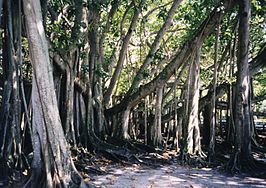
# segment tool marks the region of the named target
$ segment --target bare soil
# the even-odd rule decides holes
[[[266,179],[260,178],[251,177],[247,175],[231,176],[227,174],[221,172],[216,169],[206,168],[202,168],[200,169],[181,166],[177,164],[170,165],[166,165],[156,168],[146,166],[142,166],[134,164],[130,166],[125,166],[117,164],[115,165],[109,165],[102,169],[108,173],[101,175],[94,175],[90,180],[96,187],[109,188],[176,188],[181,188],[190,187],[190,188],[209,187],[259,187],[263,188],[266,187]]]

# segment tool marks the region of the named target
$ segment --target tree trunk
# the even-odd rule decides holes
[[[22,143],[20,122],[21,116],[20,86],[19,80],[20,78],[19,66],[21,62],[21,47],[20,49],[21,41],[21,5],[19,1],[7,1],[4,5],[4,30],[3,53],[3,67],[4,77],[3,75],[4,83],[4,92],[2,100],[0,120],[0,160],[4,163],[9,162],[9,168],[14,168],[21,169],[22,167],[21,152],[22,154]],[[3,172],[7,173],[9,171],[3,167]]]
[[[91,22],[89,26],[89,42],[90,46],[89,59],[89,65],[90,77],[89,77],[91,93],[91,98],[92,112],[94,112],[89,115],[93,115],[95,116],[90,118],[94,120],[92,126],[94,127],[94,131],[97,136],[101,138],[104,138],[106,130],[105,129],[104,123],[105,123],[104,119],[103,100],[101,70],[102,72],[102,64],[100,55],[99,50],[99,38],[98,34],[100,17],[100,11],[96,4],[92,3],[89,4],[89,9],[91,18]]]
[[[186,109],[186,118],[187,118],[185,126],[187,126],[186,139],[185,149],[187,153],[187,154],[192,155],[197,154],[201,154],[200,132],[199,127],[199,120],[198,116],[199,110],[199,87],[200,87],[199,83],[200,63],[200,59],[201,45],[199,45],[196,50],[194,59],[190,66],[188,85],[188,91],[186,101],[187,106]]]
[[[114,115],[112,121],[113,129],[112,136],[118,138],[126,140],[130,139],[129,130],[129,121],[131,110],[132,109],[128,108],[123,111],[119,113],[115,116]]]
[[[210,122],[210,138],[209,149],[209,153],[208,158],[209,156],[209,161],[213,161],[215,156],[215,142],[216,142],[215,138],[216,130],[215,132],[216,124],[216,94],[217,78],[218,60],[219,41],[220,29],[220,19],[219,17],[218,24],[216,33],[215,50],[214,64],[213,83],[213,95],[211,100],[210,109],[211,107]]]
[[[161,126],[162,120],[161,122],[162,107],[162,103],[163,87],[156,89],[156,97],[155,110],[155,114],[153,124],[151,129],[151,133],[152,137],[151,136],[152,145],[155,146],[161,146],[162,144],[162,139]]]
[[[32,0],[25,0],[23,3],[28,38],[29,42],[30,58],[32,63],[33,71],[32,103],[33,115],[32,130],[33,128],[33,147],[34,153],[32,167],[33,172],[31,178],[25,187],[29,186],[34,187],[41,185],[47,187],[64,187],[73,186],[74,183],[73,178],[78,178],[78,185],[82,180],[80,176],[76,170],[70,155],[69,147],[65,138],[61,123],[56,97],[51,64],[49,60],[48,48],[46,40],[45,33],[42,23],[42,18],[40,1]]]
[[[206,147],[208,147],[210,143],[210,137],[211,139],[210,133],[211,133],[210,129],[211,125],[210,119],[211,120],[210,116],[211,112],[210,104],[209,104],[205,106],[202,114],[203,116],[203,122],[202,135],[203,133],[202,144]]]
[[[63,118],[63,126],[67,140],[75,146],[76,146],[76,139],[75,139],[73,127],[74,127],[74,121],[73,117],[74,113],[74,80],[75,76],[72,65],[72,61],[66,63],[68,63],[67,69],[66,67],[66,72],[65,77],[66,75],[65,86],[64,96],[63,109],[61,109],[65,112],[65,116]]]
[[[148,142],[147,137],[148,137],[147,133],[148,135],[148,120],[147,122],[148,116],[148,105],[149,101],[147,96],[144,100],[144,144],[147,144]]]
[[[249,0],[238,1],[240,6],[239,10],[240,20],[238,33],[239,35],[238,49],[238,54],[237,69],[238,67],[237,77],[235,97],[235,119],[234,119],[236,130],[235,148],[234,153],[232,160],[233,162],[233,166],[231,170],[241,169],[245,166],[250,164],[250,160],[252,159],[251,154],[251,135],[250,110],[249,106],[250,102],[250,89],[249,66],[248,62],[249,32],[250,5]]]

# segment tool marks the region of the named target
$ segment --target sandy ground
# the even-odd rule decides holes
[[[266,179],[247,177],[249,176],[229,176],[215,170],[208,168],[197,169],[193,168],[183,167],[178,165],[174,165],[164,166],[156,169],[147,167],[142,167],[135,165],[128,167],[124,167],[120,165],[116,165],[114,166],[108,167],[108,173],[104,175],[94,176],[92,182],[96,187],[109,188],[176,188],[181,188],[188,187],[192,188],[205,187],[257,187],[266,188]]]

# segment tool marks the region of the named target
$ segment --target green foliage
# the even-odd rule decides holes
[[[266,41],[266,28],[265,26],[266,22],[265,18],[266,12],[266,2],[262,0],[252,0],[251,2],[252,8],[252,12],[250,24],[250,50],[252,57],[255,57],[258,52]]]
[[[210,11],[212,10],[214,6],[214,2],[210,0],[206,0],[196,1],[188,0],[190,1],[185,1],[179,9],[179,10],[175,18],[176,20],[180,22],[187,28],[187,31],[184,36],[183,34],[182,41],[184,42],[190,39],[195,32],[197,32],[197,29],[205,18],[209,15]]]
[[[142,70],[142,75],[144,79],[148,78],[150,76],[149,72],[151,72],[147,69],[143,69],[145,70]]]
[[[119,80],[117,91],[119,95],[126,92],[136,72],[148,54],[151,45],[154,40],[157,33],[163,24],[171,5],[170,0],[138,0],[134,2],[134,6],[141,5],[141,15],[138,21],[136,30],[133,33],[129,47],[126,61]],[[156,75],[151,75],[151,70],[156,69],[160,71],[168,62],[161,64],[165,59],[169,57],[181,48],[186,41],[190,40],[193,35],[198,32],[198,28],[217,4],[217,0],[201,0],[197,1],[191,0],[184,0],[180,5],[174,17],[172,25],[167,33],[166,33],[159,49],[153,56],[153,60],[148,69],[142,70],[143,78],[143,83],[150,81]],[[121,24],[124,14],[128,7],[132,2],[131,0],[122,1],[100,0],[94,1],[90,0],[82,3],[91,10],[99,10],[101,18],[98,30],[98,36],[101,36],[108,18],[108,12],[114,3],[118,3],[118,9],[111,21],[111,25],[109,31],[105,34],[103,63],[96,68],[96,74],[102,78],[108,79],[111,75],[108,74],[113,56],[113,52],[115,48],[120,49],[123,36],[126,32],[130,24],[135,9],[131,7],[125,16],[123,27]],[[50,0],[50,4],[57,14],[64,13],[60,20],[52,20],[48,14],[47,33],[55,48],[65,51],[73,44],[78,45],[81,50],[80,55],[80,60],[86,60],[87,54],[85,50],[85,43],[84,36],[79,36],[73,40],[72,33],[75,17],[75,6],[74,1]],[[251,58],[256,56],[262,44],[266,42],[265,27],[265,18],[266,8],[264,0],[251,0],[252,12],[250,36],[250,48]],[[213,74],[215,34],[213,32],[204,42],[201,57],[201,77],[202,86],[208,86],[212,80]],[[238,18],[237,8],[225,16],[221,22],[220,47],[218,53],[218,59],[220,60],[225,49],[228,44],[232,43],[235,36],[234,32]],[[230,83],[234,82],[235,78],[229,78],[229,54],[227,54],[225,59],[221,64],[223,73],[219,73],[218,82],[226,81]],[[256,90],[260,90],[264,85],[263,80],[264,78],[262,73],[261,78],[256,77],[257,83]],[[94,26],[86,22],[82,22],[79,27],[84,30],[89,31]],[[80,65],[83,72],[89,72],[89,65]],[[165,80],[166,73],[160,78]],[[161,5],[167,4],[166,7]]]
[[[162,8],[159,13],[158,12],[157,18],[165,20],[168,14],[167,15],[168,12],[166,8]]]

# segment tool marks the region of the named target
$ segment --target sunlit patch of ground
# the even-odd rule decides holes
[[[164,166],[156,169],[147,167],[141,167],[137,165],[134,165],[130,167],[126,167],[119,165],[114,165],[109,167],[108,174],[104,175],[94,176],[92,183],[97,186],[95,187],[118,188],[171,188],[175,187],[179,188],[188,187],[192,187],[196,188],[201,187],[259,187],[263,188],[266,187],[266,180],[261,178],[257,178],[240,176],[228,176],[210,168],[204,168],[200,169],[184,167],[178,165],[174,165]]]

